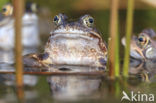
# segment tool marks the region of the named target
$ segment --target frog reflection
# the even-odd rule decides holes
[[[98,90],[101,82],[101,80],[100,76],[89,76],[75,75],[77,76],[73,75],[74,76],[68,75],[64,75],[62,76],[54,76],[48,77],[48,81],[50,86],[53,97],[57,100],[78,100],[83,97],[88,96],[90,96]],[[85,70],[83,69],[87,70],[88,68],[86,67],[85,69],[84,67],[81,69]],[[73,68],[74,70],[74,67]]]
[[[149,59],[145,61],[140,61],[133,59],[131,59],[129,71],[130,76],[131,75],[135,75],[137,78],[138,76],[141,77],[142,80],[148,82],[156,82],[156,77],[155,79],[156,72],[156,68],[155,70],[156,65],[156,63],[155,65],[156,60],[152,59],[153,60],[149,60]]]
[[[4,84],[6,86],[15,86],[16,85],[16,81],[15,74],[11,74],[7,73],[9,74],[5,73],[7,74],[0,74],[0,80],[1,84]],[[38,82],[38,77],[34,75],[25,74],[24,76],[23,74],[23,82],[24,86],[28,86],[31,87],[35,86]],[[0,72],[14,72],[15,70],[14,66],[9,64],[1,63],[0,64]]]

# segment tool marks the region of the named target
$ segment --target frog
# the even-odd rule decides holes
[[[156,41],[155,43],[154,39],[156,36],[156,34],[153,29],[147,29],[143,30],[141,33],[140,32],[138,36],[132,36],[132,38],[130,44],[130,55],[132,58],[145,60],[150,59],[155,59],[156,57],[155,53],[156,51]],[[125,38],[122,39],[122,44],[125,45]]]
[[[155,55],[156,49],[156,41],[155,41],[148,35],[144,33],[140,33],[142,34],[139,34],[138,39],[138,45],[141,49],[143,54],[144,54],[144,58],[147,59],[156,59],[156,53]]]
[[[24,47],[25,48],[37,48],[40,44],[39,26],[38,23],[38,15],[36,13],[37,6],[35,6],[35,3],[31,3],[27,2],[25,6],[25,10],[22,17],[22,44]],[[13,13],[14,12],[14,8],[12,4],[11,3],[7,3],[2,7],[0,15],[0,43],[1,41],[0,48],[1,50],[5,50],[9,51],[14,49],[15,46],[14,45],[15,39],[14,41],[15,34],[15,30],[14,26],[15,20]]]
[[[98,67],[98,68],[103,70],[106,66],[107,56],[107,46],[105,42],[103,40],[100,33],[99,33],[95,27],[94,22],[94,18],[88,14],[86,14],[82,16],[76,21],[70,21],[66,15],[62,13],[60,13],[54,17],[53,21],[55,25],[55,29],[50,32],[50,35],[44,49],[44,52],[40,54],[32,53],[34,54],[29,54],[24,56],[24,65],[27,66],[43,67],[47,67],[55,65],[68,65],[81,66]]]

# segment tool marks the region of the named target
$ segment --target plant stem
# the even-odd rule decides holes
[[[110,25],[110,32],[109,47],[108,45],[109,49],[108,48],[109,52],[109,56],[108,58],[109,62],[108,67],[109,65],[109,75],[112,80],[115,76],[114,73],[115,66],[118,70],[118,66],[119,66],[117,62],[115,61],[117,60],[115,55],[118,55],[118,53],[114,53],[118,51],[116,50],[117,48],[113,46],[118,46],[116,45],[117,39],[116,41],[117,37],[116,39],[117,33],[117,27],[118,23],[117,25],[118,21],[117,23],[118,15],[118,0],[112,0],[111,3],[111,10]],[[116,75],[118,74],[116,73],[115,73]]]
[[[127,19],[126,24],[127,22],[126,27],[126,42],[125,53],[124,60],[123,71],[123,75],[126,77],[128,77],[129,61],[129,59],[130,55],[129,57],[130,53],[130,43],[132,31],[133,19],[133,14],[134,4],[134,0],[128,0],[127,16]]]
[[[120,75],[120,61],[119,48],[120,48],[119,43],[119,37],[120,39],[119,34],[118,29],[119,31],[118,24],[119,26],[118,22],[119,24],[118,19],[118,17],[117,17],[116,30],[115,44],[115,77],[119,77]]]
[[[14,11],[15,23],[14,27],[15,25],[15,53],[16,59],[15,57],[16,65],[15,64],[16,72],[16,82],[18,87],[22,87],[23,85],[23,69],[22,54],[22,49],[21,38],[22,30],[21,32],[22,26],[22,19],[24,8],[24,0],[15,0],[13,1],[14,7]]]

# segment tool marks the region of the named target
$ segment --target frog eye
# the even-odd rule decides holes
[[[31,12],[35,13],[39,10],[36,9],[38,9],[38,5],[36,3],[28,2],[27,2],[25,6],[25,11],[28,12],[33,13]]]
[[[3,13],[6,17],[8,14],[9,9],[7,7],[3,7],[5,8],[2,8],[2,15]]]
[[[59,25],[61,21],[61,17],[57,15],[56,15],[53,20],[53,22],[57,25]]]
[[[7,10],[7,8],[2,8],[2,12],[6,12]]]
[[[93,27],[94,23],[94,21],[93,17],[92,17],[88,15],[87,16],[83,18],[83,24],[88,27]]]
[[[8,4],[6,5],[2,8],[2,14],[6,16],[8,16],[12,15],[13,11],[13,9],[12,5]]]
[[[139,36],[138,39],[140,45],[142,46],[146,46],[147,45],[149,40],[148,39],[148,38],[143,36]]]
[[[138,38],[139,42],[144,42],[145,41],[143,37],[139,37],[141,38]]]

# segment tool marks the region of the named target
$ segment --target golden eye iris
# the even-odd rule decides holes
[[[11,4],[9,4],[5,5],[2,9],[2,14],[5,16],[11,16],[13,13],[13,8]]]
[[[148,41],[149,41],[147,37],[143,36],[139,36],[138,39],[138,41],[141,47],[146,47],[147,44],[148,46]]]
[[[93,27],[94,23],[94,21],[93,17],[89,16],[87,16],[83,18],[83,24],[88,27]]]

